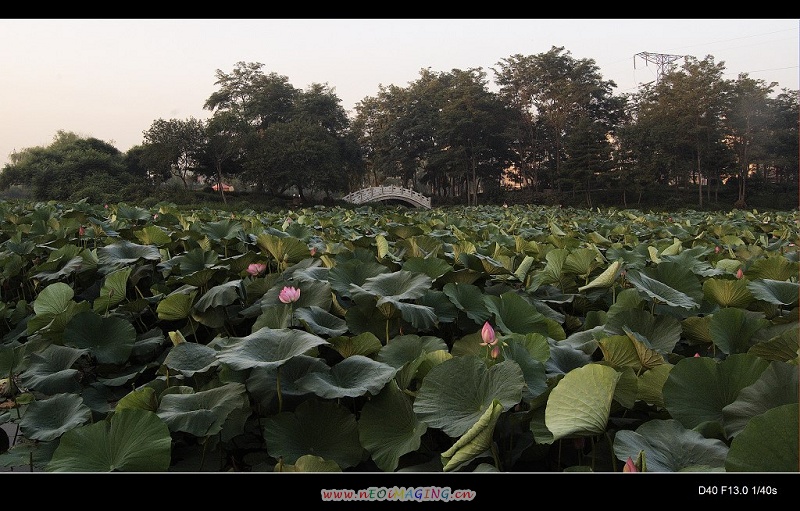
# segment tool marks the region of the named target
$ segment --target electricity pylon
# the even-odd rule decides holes
[[[684,55],[674,55],[645,52],[641,52],[634,55],[634,70],[636,67],[636,57],[641,57],[647,63],[649,62],[657,65],[656,84],[660,80],[661,76],[666,72],[667,66],[671,66],[672,63],[677,60],[684,57]]]

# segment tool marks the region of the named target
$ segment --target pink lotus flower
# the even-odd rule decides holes
[[[719,253],[721,250],[722,249],[718,246],[715,246],[715,253]]]
[[[742,279],[744,275],[743,272],[744,271],[740,268],[739,268],[736,273],[736,278],[738,279]]]
[[[700,352],[696,352],[694,356],[694,358],[699,358],[701,357],[699,353]]]
[[[85,234],[86,229],[82,224],[79,229],[79,236],[84,236]]]
[[[636,466],[636,465],[630,456],[629,456],[623,468],[623,472],[639,472],[639,470]]]
[[[315,247],[311,247],[310,250],[310,254],[312,257],[316,255],[317,251],[317,248]]]
[[[279,300],[285,304],[289,304],[295,302],[299,299],[300,295],[300,289],[288,286],[286,286],[279,292]]]
[[[490,353],[490,357],[493,359],[497,359],[499,355],[500,351],[500,347],[499,344],[494,344],[491,349]]]
[[[251,263],[247,269],[247,273],[252,276],[256,276],[260,274],[266,270],[266,265],[262,263]]]
[[[481,331],[481,335],[483,342],[480,343],[481,346],[495,346],[497,342],[496,336],[494,330],[488,321],[486,321]]]

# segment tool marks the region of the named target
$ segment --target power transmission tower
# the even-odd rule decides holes
[[[645,63],[653,63],[657,65],[656,84],[660,80],[661,76],[666,72],[667,66],[671,66],[672,63],[677,60],[684,57],[684,55],[674,55],[645,52],[641,52],[634,55],[634,70],[636,67],[636,57],[640,57],[645,60]]]

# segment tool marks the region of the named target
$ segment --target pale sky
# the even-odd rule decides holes
[[[263,63],[262,72],[283,75],[293,87],[305,90],[313,83],[328,83],[342,101],[342,106],[352,114],[357,102],[378,94],[380,85],[405,86],[418,79],[421,68],[443,73],[455,69],[484,68],[491,84],[497,63],[513,55],[533,55],[548,52],[553,46],[562,47],[575,59],[593,59],[603,79],[616,82],[615,94],[636,91],[640,84],[655,80],[658,66],[636,54],[690,55],[702,60],[708,55],[725,64],[725,80],[747,72],[750,78],[779,83],[775,90],[799,90],[799,19],[437,19],[0,19],[0,169],[8,162],[8,154],[30,147],[50,145],[59,129],[106,141],[123,152],[143,142],[143,134],[158,119],[207,119],[210,114],[202,105],[218,88],[215,84],[217,69],[230,74],[238,61]]]

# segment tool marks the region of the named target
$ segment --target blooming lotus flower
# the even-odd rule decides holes
[[[743,278],[743,270],[740,268],[739,268],[736,273],[736,278],[739,279]]]
[[[636,466],[636,465],[630,456],[629,456],[623,468],[623,472],[639,472],[639,470]]]
[[[300,295],[300,289],[288,286],[286,286],[279,292],[279,300],[285,304],[289,304],[295,302],[299,299]]]
[[[486,321],[481,331],[481,337],[483,341],[480,345],[483,346],[495,346],[497,340],[495,332],[493,328],[488,321]]]
[[[255,276],[260,274],[265,271],[266,267],[266,265],[262,263],[253,263],[249,265],[246,272],[252,276]]]

